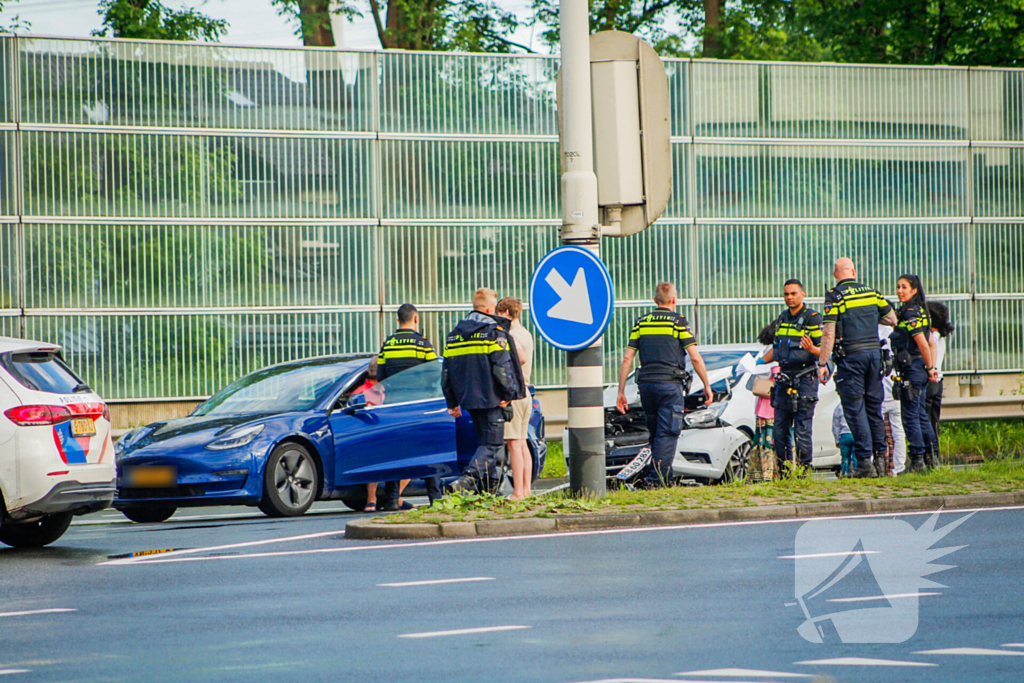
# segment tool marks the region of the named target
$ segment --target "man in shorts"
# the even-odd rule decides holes
[[[531,487],[533,472],[533,464],[527,441],[529,424],[532,411],[532,398],[527,389],[526,397],[510,402],[513,413],[512,419],[505,422],[504,438],[509,452],[513,477],[513,493],[509,498],[513,500],[522,500],[532,495]],[[534,343],[532,336],[521,323],[522,302],[516,298],[508,297],[499,301],[496,307],[496,315],[510,319],[509,335],[515,344],[522,370],[525,387],[529,387],[533,361]]]

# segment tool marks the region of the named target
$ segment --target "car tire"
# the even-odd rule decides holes
[[[148,507],[146,508],[129,508],[121,510],[122,514],[130,520],[139,523],[157,523],[165,521],[171,517],[176,511],[177,507]]]
[[[315,500],[319,488],[318,469],[308,450],[297,443],[288,442],[278,446],[269,457],[265,466],[263,493],[259,506],[260,510],[270,517],[289,517],[300,516],[306,512]]]
[[[749,472],[751,447],[752,443],[748,440],[740,444],[732,454],[728,462],[718,483],[728,483],[734,481],[741,481],[745,480]]]
[[[15,523],[6,518],[0,528],[0,542],[16,548],[37,548],[45,546],[58,540],[67,530],[72,520],[72,513],[62,513],[46,516],[35,521]]]

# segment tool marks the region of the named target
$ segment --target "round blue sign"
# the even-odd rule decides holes
[[[595,254],[581,247],[563,246],[550,252],[540,261],[532,276],[529,294],[530,313],[539,334],[551,345],[564,350],[578,350],[590,346],[602,335],[610,322],[614,303],[613,283],[604,263]]]

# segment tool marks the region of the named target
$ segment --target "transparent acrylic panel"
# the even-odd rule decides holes
[[[986,217],[1024,217],[1024,148],[976,146],[972,147],[975,203],[975,215]]]
[[[499,297],[512,296],[528,301],[529,281],[535,266],[546,253],[558,246],[558,226],[519,226],[508,224],[486,226],[384,226],[380,232],[381,277],[384,305],[415,304],[462,304],[470,311],[473,293],[480,287],[488,287],[498,292]]]
[[[979,224],[974,225],[976,267],[975,288],[978,293],[1024,293],[1024,224],[1018,223],[992,224]]]
[[[1024,299],[995,301],[980,300],[975,303],[977,315],[976,327],[979,370],[1024,370]]]
[[[378,304],[377,264],[375,258],[375,226],[134,225],[48,224],[25,226],[28,308],[167,308],[275,306],[334,306]]]
[[[16,41],[13,37],[0,37],[0,122],[15,122],[15,114],[17,106],[15,85],[17,73],[16,68],[17,59],[16,54]]]
[[[951,321],[955,328],[954,332],[946,338],[946,349],[942,368],[943,372],[970,372],[975,371],[972,348],[974,344],[974,322],[971,315],[971,302],[966,300],[944,300],[940,297],[932,297],[932,300],[941,301],[946,304],[949,309]],[[986,370],[983,366],[977,369]]]
[[[383,174],[383,217],[389,219],[506,219],[511,220],[560,218],[560,190],[556,142],[539,142],[391,140],[381,142]]]
[[[960,69],[913,69],[787,64],[698,61],[693,63],[695,135],[725,137],[817,138],[847,139],[958,140],[967,139],[967,71]]]
[[[381,131],[386,132],[417,133],[445,133],[515,135],[558,135],[555,84],[559,66],[557,59],[503,55],[484,55],[403,53],[387,51],[381,56],[380,101]]]
[[[781,145],[695,145],[696,162],[698,217],[921,217],[966,215],[966,148],[811,146]]]
[[[21,318],[14,314],[14,311],[4,311],[0,310],[0,336],[19,338],[20,334]]]
[[[710,305],[702,303],[698,306],[694,316],[698,332],[698,341],[702,344],[746,344],[757,343],[757,337],[762,328],[776,319],[781,311],[781,306],[772,304],[754,304]]]
[[[689,95],[691,64],[689,60],[662,59],[668,80],[669,91],[671,136],[682,136],[691,135],[689,109]]]
[[[19,192],[17,168],[17,134],[10,131],[0,131],[0,215],[12,216],[18,212],[18,196]]]
[[[26,215],[55,216],[283,218],[336,219],[373,217],[371,141],[315,138],[215,137],[130,134],[23,132]]]
[[[18,295],[23,276],[20,270],[20,265],[18,239],[18,225],[10,223],[1,223],[0,228],[0,309],[7,309],[20,308],[21,304]]]
[[[972,121],[971,138],[977,141],[1024,141],[1024,70],[970,69],[970,97]]]
[[[695,274],[689,272],[693,253],[690,243],[690,224],[665,223],[658,222],[637,235],[624,238],[602,240],[602,259],[608,268],[615,288],[616,301],[653,301],[654,289],[659,282],[671,282],[676,285],[680,298],[692,298],[696,296],[693,290]]]
[[[19,41],[24,121],[35,123],[52,123],[170,127],[190,126],[288,130],[373,131],[374,54],[337,51],[230,47],[162,42],[158,43],[34,38],[23,38]]]
[[[671,145],[672,165],[672,188],[667,207],[663,213],[663,218],[688,218],[693,216],[692,202],[690,198],[691,188],[693,145],[688,143],[675,143]]]
[[[26,337],[62,345],[69,364],[104,398],[147,398],[208,396],[246,373],[268,365],[301,358],[338,353],[376,352],[380,342],[378,312],[346,313],[195,315],[44,316],[26,318]]]

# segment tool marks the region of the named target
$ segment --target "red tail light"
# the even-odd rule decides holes
[[[25,405],[12,408],[4,412],[5,416],[17,425],[28,426],[53,425],[71,419],[71,413],[66,407],[60,406],[36,405]]]
[[[72,415],[93,416],[98,417],[102,415],[108,416],[106,404],[98,402],[92,402],[88,403],[73,403],[66,406]]]

